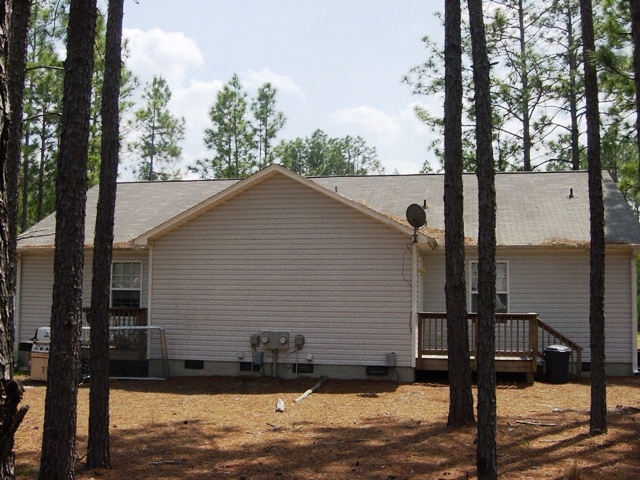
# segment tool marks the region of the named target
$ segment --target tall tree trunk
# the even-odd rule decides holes
[[[8,70],[9,78],[9,94],[11,109],[11,122],[8,142],[8,182],[10,226],[10,234],[12,242],[12,266],[14,270],[9,272],[10,279],[15,282],[16,249],[18,218],[18,191],[20,168],[22,158],[21,139],[22,141],[23,102],[25,87],[27,52],[27,41],[32,4],[32,0],[12,1]],[[15,290],[15,284],[12,284],[13,290]]]
[[[491,124],[490,67],[486,44],[482,0],[468,0],[473,62],[473,68],[476,114],[476,142],[479,214],[478,253],[479,257],[478,270],[478,331],[477,338],[478,388],[477,467],[479,480],[497,479],[496,414],[495,373],[495,336],[494,329],[495,317],[496,275],[495,265],[496,243],[495,229],[496,225],[496,206],[495,175],[493,161]]]
[[[10,2],[6,0],[0,2],[0,55],[7,68],[0,71],[0,273],[0,368],[0,479],[15,479],[15,466],[14,435],[28,409],[28,406],[18,407],[24,391],[21,384],[13,376],[13,367],[15,338],[14,321],[15,312],[14,303],[17,257],[16,252],[18,204],[18,184],[20,164],[20,148],[22,117],[22,103],[24,87],[26,56],[26,42],[31,6],[31,1],[18,2],[10,9]]]
[[[463,170],[462,137],[462,114],[463,98],[461,49],[461,11],[460,0],[445,0],[445,83],[444,128],[445,168],[444,189],[445,221],[446,297],[448,356],[448,363],[450,386],[448,425],[452,427],[460,427],[474,422],[474,416],[469,353],[466,296],[462,174]]]
[[[522,92],[521,106],[522,110],[523,155],[523,171],[532,171],[531,160],[531,134],[530,129],[531,117],[529,103],[530,94],[528,57],[525,34],[525,29],[524,8],[522,0],[519,0],[517,5],[518,13],[519,46],[520,50],[520,73]]]
[[[94,244],[91,313],[90,405],[87,468],[111,468],[109,433],[109,314],[110,280],[118,168],[120,144],[119,139],[119,102],[121,78],[121,49],[124,0],[109,0],[106,39],[105,68],[101,111],[102,129],[100,182]]]
[[[39,480],[61,480],[74,479],[77,400],[79,376],[79,341],[81,328],[83,267],[84,263],[84,238],[90,109],[96,18],[97,14],[96,0],[71,0],[67,40],[67,55],[64,64],[64,86],[62,120],[62,127],[56,184],[56,220],[50,356],[49,361],[49,377],[56,380],[48,383],[46,395],[43,436]]]
[[[593,435],[607,432],[607,421],[605,365],[605,320],[604,316],[605,268],[604,204],[602,186],[599,108],[597,74],[595,60],[595,48],[592,4],[591,0],[580,0],[585,78],[585,93],[586,105],[588,173],[591,234],[590,263],[590,306],[589,321],[590,325],[591,381],[590,432]]]
[[[35,221],[38,222],[44,217],[43,212],[45,179],[44,181],[45,174],[45,169],[47,145],[46,128],[46,115],[43,111],[41,119],[40,146],[40,157],[38,175],[38,187],[36,211],[36,216]]]
[[[638,151],[638,162],[637,185],[640,190],[640,0],[629,0],[630,6],[630,13],[632,30],[633,48],[633,61],[635,92],[636,116],[636,140]]]
[[[577,83],[578,71],[578,46],[573,31],[573,17],[571,4],[568,0],[566,5],[568,46],[567,51],[567,63],[569,70],[569,99],[571,150],[571,166],[573,170],[580,170],[580,157],[579,134],[580,136],[578,117],[578,87]]]
[[[22,169],[23,175],[20,208],[20,227],[21,231],[26,231],[28,224],[28,212],[29,180],[30,161],[28,153],[25,153],[23,157]],[[25,136],[25,150],[28,150],[30,143],[30,133],[27,129]]]

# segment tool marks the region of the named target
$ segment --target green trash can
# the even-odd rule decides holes
[[[563,345],[550,345],[544,348],[545,360],[545,380],[549,383],[560,384],[569,383],[569,362],[571,355],[571,349]]]

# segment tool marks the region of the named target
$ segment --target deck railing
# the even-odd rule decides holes
[[[147,339],[144,331],[135,329],[123,329],[120,327],[142,327],[147,326],[147,308],[109,308],[110,347],[119,350],[127,350],[146,351]],[[87,327],[91,327],[90,308],[83,308],[83,325]],[[88,347],[88,335],[83,335],[83,346]]]
[[[537,314],[506,314],[496,314],[495,331],[495,348],[497,356],[511,356],[515,357],[530,356],[536,357],[536,323],[538,319]],[[446,313],[430,313],[419,313],[419,343],[420,355],[447,355],[447,324]],[[471,355],[475,357],[475,349],[477,334],[477,314],[471,313],[468,317],[469,346]]]
[[[577,378],[581,378],[582,362],[582,354],[583,348],[550,326],[542,322],[538,322],[538,357],[544,359],[544,351],[547,346],[557,344],[565,345],[571,349],[570,363],[570,367],[573,367],[573,373]]]
[[[571,356],[570,361],[573,366],[573,374],[580,378],[582,348],[572,341],[541,321],[536,313],[500,313],[495,316],[495,352],[496,359],[520,359],[524,362],[529,362],[531,371],[536,372],[538,358],[544,358],[544,348],[551,344],[563,344],[571,349]],[[447,326],[446,313],[438,312],[420,312],[418,316],[418,357],[441,356],[447,356]],[[476,358],[477,314],[470,313],[467,320],[468,328],[470,356],[473,364]]]
[[[139,326],[147,326],[147,308],[109,308],[109,326],[112,327]],[[83,310],[83,325],[90,326],[90,308],[86,307]]]

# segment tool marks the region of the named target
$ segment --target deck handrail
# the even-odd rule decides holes
[[[570,364],[574,366],[574,370],[573,374],[578,378],[581,378],[582,362],[582,354],[583,348],[547,324],[539,320],[538,321],[538,343],[537,356],[542,359],[544,359],[544,351],[547,346],[559,343],[571,349]]]
[[[147,308],[120,307],[114,307],[109,309],[109,327],[136,326],[147,326]],[[83,325],[90,325],[90,307],[83,307]]]
[[[520,358],[531,363],[531,371],[536,371],[538,358],[544,358],[544,349],[552,343],[560,343],[571,349],[571,362],[574,366],[574,375],[580,379],[581,370],[582,348],[565,336],[540,320],[537,313],[498,313],[495,317],[495,345],[496,357],[515,358]],[[447,327],[446,312],[419,312],[418,317],[418,356],[447,356]],[[477,330],[477,313],[469,313],[467,317],[469,333],[469,354],[475,361]]]
[[[536,322],[539,320],[536,314],[521,314],[501,313],[496,315],[495,327],[496,331],[496,353],[502,356],[521,356],[526,355],[536,357],[536,336],[531,334],[535,331]],[[447,328],[446,313],[438,312],[420,312],[418,325],[420,353],[427,355],[447,355]],[[470,353],[474,356],[477,333],[477,314],[470,312],[467,316],[469,337],[469,345]]]

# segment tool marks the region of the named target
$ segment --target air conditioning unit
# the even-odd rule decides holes
[[[265,350],[288,350],[290,343],[290,332],[278,331],[262,331],[260,334],[260,342]]]

